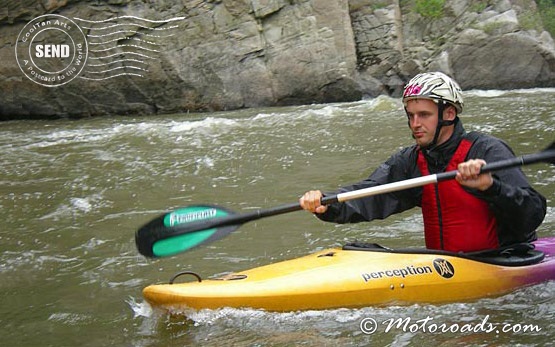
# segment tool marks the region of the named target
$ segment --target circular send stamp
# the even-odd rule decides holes
[[[15,47],[16,60],[21,70],[31,81],[47,87],[53,87],[60,86],[69,82],[79,75],[86,63],[88,52],[86,37],[82,30],[75,22],[68,18],[57,14],[47,14],[35,18],[26,24],[20,32],[17,39]]]

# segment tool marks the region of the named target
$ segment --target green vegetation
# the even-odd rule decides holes
[[[519,22],[521,27],[525,30],[546,30],[555,38],[555,0],[535,0],[537,7],[537,12],[534,10],[531,2],[523,2],[528,5],[523,12],[519,14]],[[410,12],[416,13],[424,18],[433,20],[442,18],[445,14],[444,7],[446,0],[399,0],[400,6]],[[496,1],[474,0],[470,2],[469,10],[472,12],[480,13]],[[374,10],[389,5],[391,1],[382,0],[370,1],[371,7]],[[493,24],[483,30],[492,32],[497,29],[497,25]],[[360,0],[360,6],[365,5],[369,5],[367,1]],[[358,2],[352,1],[356,4]]]
[[[499,22],[493,22],[483,25],[482,30],[489,35],[494,35],[497,30],[503,26],[503,23]]]
[[[555,36],[555,0],[536,0],[538,7],[538,12],[539,12],[544,29],[549,32],[553,36]]]
[[[383,1],[372,1],[372,3],[370,5],[373,10],[382,9],[380,8],[385,8],[390,5],[390,1],[385,1],[381,0]]]
[[[535,11],[525,11],[525,12],[519,15],[518,17],[519,23],[522,29],[527,30],[533,30],[540,31],[544,30],[543,28],[541,14]]]
[[[416,0],[415,5],[415,9],[417,13],[426,18],[433,19],[438,19],[442,17],[443,13],[443,7],[445,3],[445,0]]]
[[[350,12],[361,11],[366,11],[369,9],[372,11],[388,7],[393,2],[390,0],[349,0],[348,3]]]
[[[471,12],[480,13],[484,11],[489,5],[489,1],[476,1],[471,4],[469,9],[470,11]]]

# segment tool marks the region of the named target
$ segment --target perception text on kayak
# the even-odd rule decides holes
[[[489,321],[490,317],[487,314],[481,322],[473,323],[435,323],[433,317],[427,316],[426,318],[415,320],[409,317],[401,318],[389,318],[379,323],[374,318],[365,318],[360,321],[360,330],[365,334],[370,335],[375,333],[383,327],[383,332],[387,333],[397,330],[413,333],[453,333],[486,333],[503,334],[507,333],[520,334],[531,334],[541,332],[541,327],[532,324],[494,323]]]
[[[429,274],[433,273],[433,272],[430,266],[415,266],[411,265],[404,268],[389,270],[372,272],[370,273],[363,273],[362,277],[365,282],[368,282],[373,279],[378,279],[386,277],[392,278],[393,277],[400,277],[404,278],[408,276]]]

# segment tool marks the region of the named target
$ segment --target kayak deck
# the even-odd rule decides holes
[[[154,306],[172,310],[187,308],[199,309],[229,307],[239,308],[246,307],[276,311],[289,311],[315,309],[353,308],[392,303],[440,303],[462,301],[503,294],[520,287],[538,283],[555,278],[555,237],[538,240],[535,244],[537,251],[541,251],[546,256],[539,263],[525,266],[505,266],[490,264],[447,253],[404,253],[384,251],[329,249],[299,258],[280,262],[228,275],[221,278],[186,283],[151,285],[142,290],[145,299]]]

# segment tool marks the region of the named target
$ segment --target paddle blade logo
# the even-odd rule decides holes
[[[228,214],[211,207],[200,206],[202,207],[190,207],[177,210],[170,213],[165,216],[164,221],[164,225],[168,227],[172,227],[177,225],[212,219],[216,217],[226,216]]]
[[[189,223],[212,218],[216,217],[217,211],[215,208],[206,209],[202,208],[201,209],[195,208],[187,208],[178,210],[168,214],[164,220],[164,225],[168,227],[172,227],[176,225],[181,224]]]
[[[433,265],[438,274],[443,277],[447,279],[452,278],[454,275],[455,271],[454,267],[450,262],[446,260],[441,258],[438,258],[433,261]]]

